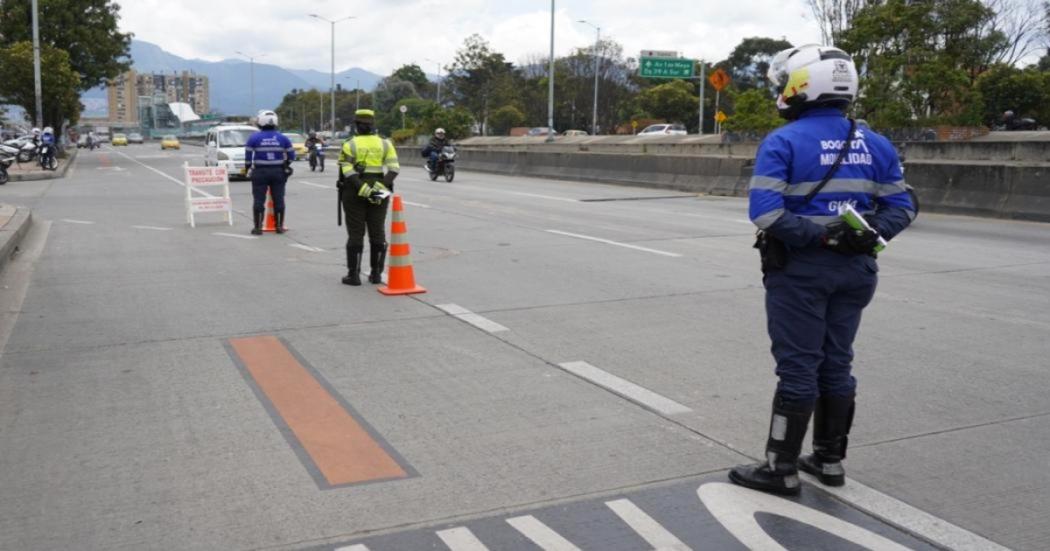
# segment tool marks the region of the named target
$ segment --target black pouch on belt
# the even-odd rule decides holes
[[[787,265],[787,251],[785,243],[768,232],[761,231],[756,232],[756,239],[753,247],[759,251],[762,271],[764,273],[774,270],[781,270]]]

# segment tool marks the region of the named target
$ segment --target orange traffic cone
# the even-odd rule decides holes
[[[273,200],[269,189],[267,189],[265,208],[265,217],[262,231],[267,232],[272,232],[276,231],[276,223]],[[287,230],[286,224],[283,229]]]
[[[407,226],[403,218],[403,208],[402,197],[396,193],[393,197],[393,217],[391,227],[391,241],[388,253],[388,266],[387,285],[378,287],[378,291],[385,295],[397,295],[425,293],[426,289],[420,286],[416,286],[410,252],[410,246],[407,240]]]

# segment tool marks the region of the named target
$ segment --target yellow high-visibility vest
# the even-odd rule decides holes
[[[384,166],[390,172],[399,172],[400,167],[396,151],[390,141],[375,135],[359,135],[345,141],[342,146],[338,162],[341,172],[344,176],[349,175],[354,171],[354,166],[359,163],[363,163],[365,175],[382,176]]]

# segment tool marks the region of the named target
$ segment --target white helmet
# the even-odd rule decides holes
[[[445,130],[442,128],[436,128],[434,132],[435,136],[442,137],[445,135]]]
[[[846,52],[834,47],[811,44],[781,51],[772,58],[767,76],[778,92],[777,107],[782,117],[793,121],[803,110],[814,107],[835,107],[845,110],[856,97],[858,89],[858,75],[852,58]]]
[[[45,127],[43,131],[46,134],[53,134],[54,132],[52,127]]]
[[[33,127],[31,131],[31,133],[35,136],[39,135],[41,132],[41,130],[37,127]]]
[[[258,126],[262,128],[269,126],[276,128],[278,125],[278,118],[276,113],[271,110],[260,110],[256,118]]]

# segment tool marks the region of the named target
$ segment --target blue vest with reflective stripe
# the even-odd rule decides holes
[[[257,167],[279,167],[295,159],[294,149],[289,139],[276,130],[262,130],[251,134],[245,146],[245,164]]]

